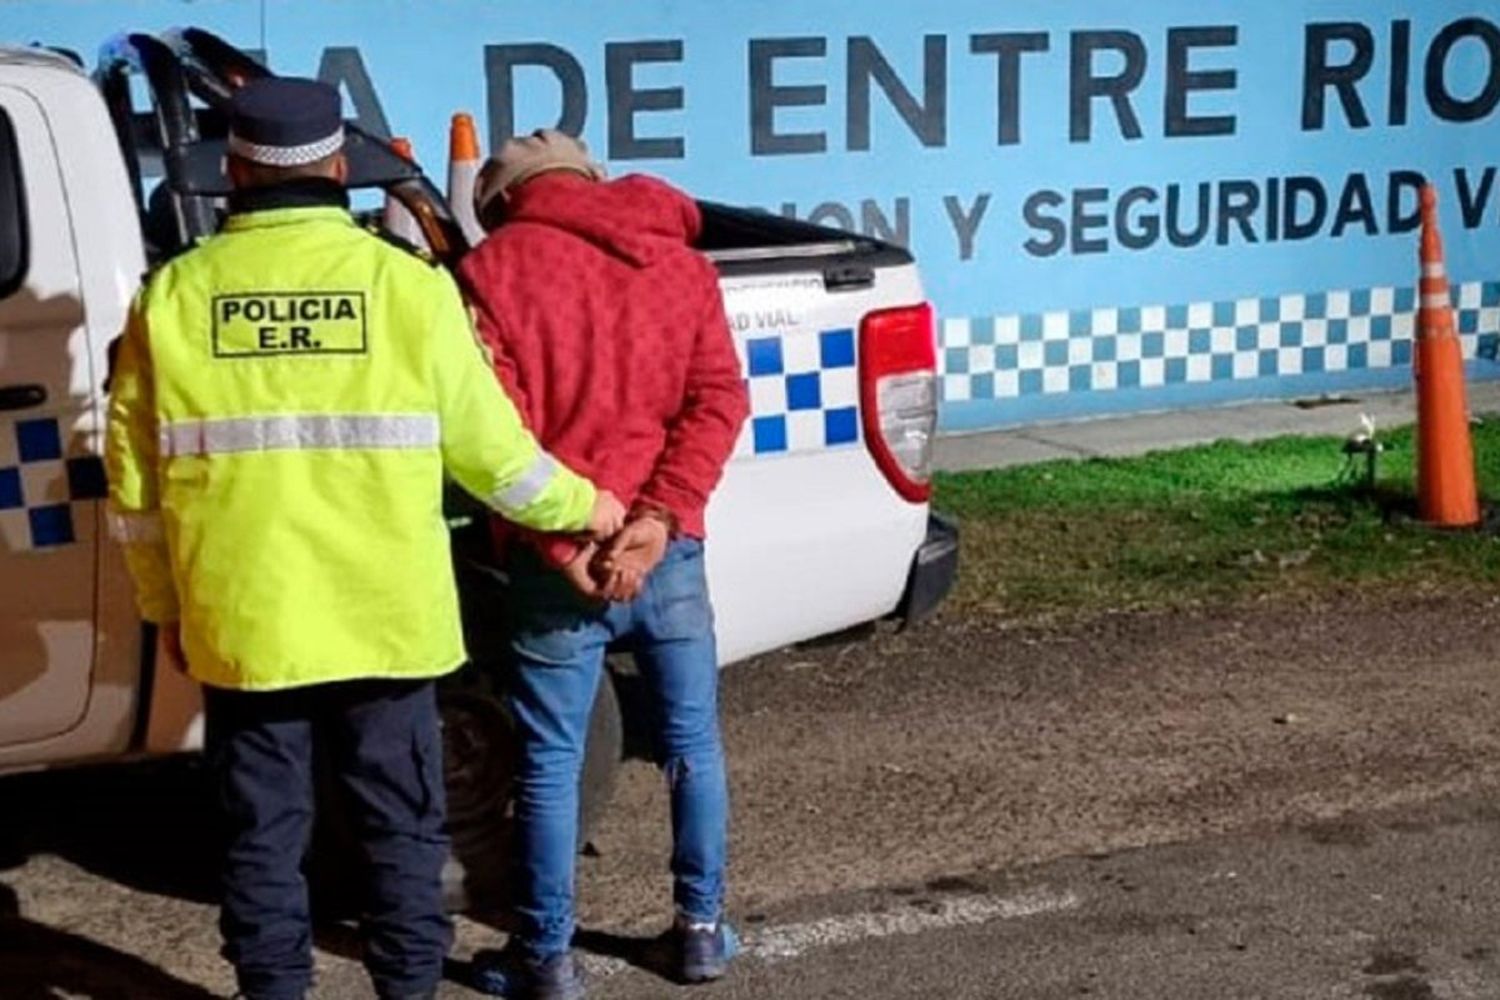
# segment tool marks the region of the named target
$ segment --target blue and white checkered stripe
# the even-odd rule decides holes
[[[1417,307],[1414,286],[1335,291],[1187,305],[1119,308],[946,320],[942,328],[943,393],[945,402],[1018,398],[1032,395],[1160,388],[1169,386],[1386,368],[1411,364]],[[1454,299],[1465,358],[1496,357],[1500,350],[1500,282],[1456,285]]]
[[[765,332],[737,341],[746,378],[752,411],[736,450],[736,456],[771,456],[851,446],[860,442],[859,391],[854,330],[848,328],[805,332],[782,330]]]
[[[90,520],[78,517],[75,508],[106,496],[104,465],[94,456],[65,457],[62,430],[56,418],[38,418],[0,424],[0,544],[10,551],[37,551],[75,543]]]

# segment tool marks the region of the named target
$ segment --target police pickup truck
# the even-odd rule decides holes
[[[222,208],[225,103],[235,87],[268,70],[210,34],[192,29],[160,37],[133,34],[107,46],[92,77],[70,55],[37,48],[0,48],[0,772],[153,756],[195,749],[201,739],[198,692],[189,680],[154,665],[154,638],[137,618],[121,552],[106,538],[100,453],[111,351],[140,277],[151,263],[214,231]],[[707,205],[701,248],[715,260],[753,403],[752,417],[709,513],[709,572],[725,663],[881,619],[912,620],[942,600],[956,571],[954,530],[929,512],[929,473],[936,409],[934,324],[911,256],[896,247],[747,210]],[[492,620],[505,583],[492,567],[482,519],[460,503],[450,513],[473,664],[447,685],[443,696],[457,888],[480,889],[504,834],[511,769]],[[451,265],[466,246],[446,202],[416,167],[350,122],[351,187],[383,190],[416,217],[433,252]],[[631,712],[621,713],[617,685],[602,685],[584,781],[585,822],[593,821],[608,796]]]

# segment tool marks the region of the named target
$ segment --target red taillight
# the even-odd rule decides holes
[[[915,503],[927,502],[931,494],[932,445],[937,423],[936,347],[933,308],[925,304],[873,312],[863,319],[860,334],[860,383],[863,426],[868,446],[880,469],[901,496]]]

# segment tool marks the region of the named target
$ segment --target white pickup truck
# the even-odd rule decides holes
[[[191,30],[162,37],[132,35],[107,49],[91,78],[70,55],[34,48],[0,48],[0,772],[144,757],[195,749],[200,738],[198,693],[189,681],[153,666],[153,638],[137,617],[121,555],[102,533],[105,481],[99,458],[111,351],[132,295],[148,264],[214,231],[224,193],[222,108],[233,87],[267,70],[211,35]],[[910,255],[888,245],[745,210],[706,205],[702,249],[715,258],[753,401],[752,419],[710,511],[709,571],[725,663],[884,618],[912,619],[931,609],[948,592],[956,567],[956,533],[928,511],[928,476],[937,405],[932,317]],[[477,890],[503,833],[510,771],[503,705],[494,695],[500,657],[490,623],[505,582],[489,567],[488,536],[473,511],[458,504],[451,517],[473,664],[446,687],[444,699],[456,868]],[[417,217],[436,252],[451,263],[465,247],[443,199],[415,167],[351,122],[352,187],[385,189]],[[585,820],[591,822],[607,799],[622,746],[622,715],[615,685],[603,685],[585,777]]]

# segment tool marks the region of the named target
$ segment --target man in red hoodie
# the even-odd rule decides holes
[[[502,528],[512,586],[504,615],[515,667],[511,700],[524,748],[517,803],[521,853],[518,949],[506,966],[481,966],[498,990],[509,976],[515,993],[545,1000],[575,1000],[584,993],[571,957],[577,792],[588,722],[610,643],[628,642],[654,697],[659,753],[672,798],[675,974],[686,982],[722,976],[734,944],[723,911],[728,801],[717,715],[717,656],[704,568],[704,511],[748,414],[748,399],[712,263],[691,248],[702,223],[695,201],[661,181],[638,175],[607,183],[581,143],[554,131],[508,142],[478,179],[477,215],[492,233],[464,262],[460,271],[500,378],[547,452],[626,501],[632,513],[624,531],[601,552],[581,548],[572,537],[524,535]]]

